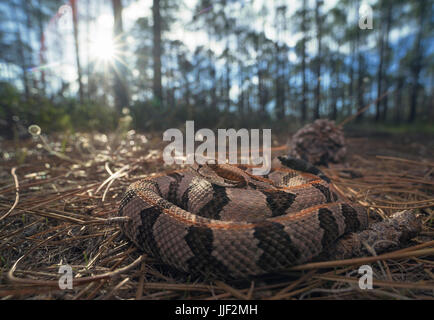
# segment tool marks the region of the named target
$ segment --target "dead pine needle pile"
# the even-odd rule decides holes
[[[151,174],[176,169],[163,165],[161,135],[144,135],[130,131],[122,135],[85,134],[63,135],[46,137],[37,132],[26,142],[0,141],[0,299],[253,299],[434,299],[434,144],[416,138],[406,142],[400,137],[351,137],[347,139],[348,150],[345,163],[320,167],[331,179],[338,192],[368,208],[371,223],[381,221],[397,211],[413,210],[421,216],[423,227],[419,235],[409,241],[406,246],[387,253],[377,253],[374,247],[370,247],[368,256],[343,260],[315,262],[295,267],[285,273],[252,279],[227,282],[209,279],[196,279],[177,273],[137,250],[122,235],[119,225],[122,219],[117,216],[119,203],[128,185]],[[362,265],[372,266],[374,278],[372,290],[360,290],[358,268]],[[59,267],[69,265],[74,277],[72,289],[59,289]],[[280,148],[275,148],[274,156],[288,152]]]

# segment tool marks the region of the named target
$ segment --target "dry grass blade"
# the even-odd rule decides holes
[[[129,265],[125,267],[117,269],[117,270],[94,276],[89,277],[77,278],[73,279],[73,286],[77,286],[85,284],[89,282],[101,280],[114,277],[127,271],[137,266],[144,258],[144,256],[141,256]],[[17,265],[24,256],[17,260],[8,273],[8,278],[11,282],[15,283],[19,283],[28,285],[32,285],[54,287],[59,287],[59,282],[57,281],[42,280],[26,279],[18,278],[14,276],[15,268],[16,270]]]
[[[242,300],[248,300],[248,297],[242,293],[238,290],[221,281],[217,281],[215,282],[217,286],[233,295],[235,297]]]
[[[15,188],[16,196],[15,200],[12,206],[4,215],[0,217],[0,221],[1,221],[10,215],[17,205],[19,201],[19,182],[16,173],[16,167],[13,167],[11,170],[11,175],[13,176],[15,184]]]
[[[430,290],[434,290],[434,283],[407,283],[403,282],[389,281],[379,280],[373,279],[373,286],[386,287],[398,288],[415,289]],[[318,275],[313,278],[324,280],[336,281],[350,283],[354,283],[358,284],[360,279],[356,278],[344,277],[328,275]]]
[[[317,271],[314,269],[308,272],[292,283],[288,286],[278,292],[275,296],[270,299],[273,300],[278,300],[282,298],[288,292],[292,290],[302,283],[308,279],[309,279],[313,276],[312,275]]]
[[[130,278],[126,278],[114,287],[107,295],[102,298],[102,300],[107,300],[111,298],[121,287],[129,281],[130,281]]]
[[[386,156],[382,156],[378,155],[376,156],[378,159],[382,159],[396,161],[404,162],[412,164],[420,165],[424,165],[434,167],[434,163],[425,161],[421,163],[422,162],[416,161],[396,157]]]
[[[346,124],[350,122],[356,118],[358,116],[364,112],[372,105],[377,102],[382,100],[385,97],[393,91],[391,89],[390,91],[384,92],[381,96],[376,99],[372,101],[368,104],[359,110],[353,115],[350,116],[340,123],[339,126],[340,127],[342,128]]]
[[[291,268],[291,270],[302,270],[330,268],[343,266],[354,265],[360,265],[387,259],[398,259],[412,257],[425,256],[429,256],[434,255],[434,248],[429,249],[424,249],[412,251],[398,252],[393,252],[380,255],[376,256],[359,258],[340,260],[321,262],[313,263],[309,263],[297,266]]]
[[[433,264],[434,248],[434,185],[433,180],[434,148],[424,140],[423,146],[417,138],[411,143],[402,144],[402,138],[397,140],[360,137],[347,139],[349,159],[343,164],[333,164],[321,170],[330,177],[337,191],[349,200],[368,207],[371,223],[390,216],[399,209],[417,208],[423,222],[423,230],[417,237],[412,239],[407,248],[362,258],[311,263],[295,267],[283,274],[255,278],[253,282],[245,279],[216,282],[212,279],[197,279],[176,273],[151,256],[143,256],[122,236],[121,227],[126,218],[117,216],[119,205],[128,184],[146,177],[164,175],[180,168],[164,166],[160,133],[146,139],[139,133],[129,133],[114,151],[97,135],[77,134],[67,140],[65,149],[61,151],[62,139],[52,144],[52,150],[64,153],[66,158],[54,157],[31,141],[26,145],[28,152],[24,165],[12,158],[0,166],[0,175],[8,179],[0,181],[0,295],[3,299],[24,298],[63,299],[301,299],[405,299],[432,299]],[[378,278],[376,288],[370,294],[356,289],[357,269],[359,264],[370,264]],[[73,268],[74,290],[58,290],[58,267],[66,264]],[[287,146],[285,137],[272,146],[273,157],[286,153]],[[2,142],[2,147],[14,153],[16,146]],[[77,147],[84,143],[91,146],[88,153]],[[65,159],[73,158],[80,160],[80,165]]]
[[[191,291],[210,292],[211,285],[187,284],[163,283],[155,282],[157,283],[146,282],[148,283],[144,283],[144,289],[164,290],[185,291]]]
[[[146,266],[144,262],[142,262],[140,270],[140,277],[139,282],[136,293],[136,300],[140,300],[142,298],[143,294],[144,285],[145,273],[145,266]]]

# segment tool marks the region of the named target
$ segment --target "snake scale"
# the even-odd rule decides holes
[[[205,165],[146,178],[130,185],[121,202],[119,214],[130,218],[122,226],[123,233],[138,247],[165,264],[187,273],[225,277],[244,277],[279,272],[295,265],[304,263],[327,251],[334,242],[344,234],[366,228],[368,220],[364,207],[340,198],[331,188],[329,179],[316,168],[300,160],[280,157],[280,166],[272,169],[268,175],[261,177],[252,175],[247,167],[226,165]]]

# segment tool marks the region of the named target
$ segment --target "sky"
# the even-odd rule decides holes
[[[64,81],[69,82],[71,91],[77,90],[77,76],[72,26],[72,16],[70,8],[65,5],[69,1],[60,2],[57,19],[53,17],[47,26],[45,34],[47,45],[47,64],[43,67],[62,77]],[[265,9],[269,12],[264,21],[260,18],[256,19],[250,27],[260,29],[264,27],[265,35],[271,39],[277,39],[273,25],[275,23],[274,8],[278,5],[287,4],[287,23],[288,29],[281,39],[291,47],[295,45],[301,34],[295,32],[290,19],[302,1],[266,0],[228,0],[228,11],[233,17],[242,16],[250,10],[257,13]],[[97,60],[107,53],[106,45],[112,36],[113,28],[113,11],[110,0],[97,0],[91,1],[77,0],[79,14],[84,16],[88,14],[99,13],[90,27],[91,33],[90,39],[91,44],[90,49],[82,45],[80,54],[83,66],[87,65],[88,49],[91,59]],[[213,50],[217,56],[221,54],[224,48],[223,44],[218,42],[208,35],[206,30],[200,30],[197,25],[191,23],[194,14],[206,14],[207,8],[197,11],[196,10],[198,0],[184,0],[184,4],[180,8],[171,32],[164,34],[164,37],[174,40],[179,39],[193,52],[196,47],[202,45]],[[123,20],[125,33],[130,31],[138,17],[152,17],[152,0],[138,0],[136,1],[124,1]],[[405,25],[391,33],[391,42],[409,32],[410,27]],[[328,10],[336,4],[337,0],[325,0],[324,5],[324,10]],[[311,41],[306,49],[313,54],[317,51],[315,41]],[[80,43],[86,43],[86,30],[81,30]],[[299,60],[292,50],[288,57],[291,62],[295,62]],[[134,45],[134,39],[131,35],[127,40],[131,49]],[[362,0],[361,5],[372,4],[373,0]],[[139,71],[133,68],[129,69],[133,76],[137,75]],[[231,94],[236,96],[239,90],[235,85]],[[41,66],[33,66],[32,71],[38,72]],[[39,39],[34,38],[35,48],[39,46]],[[65,48],[58,54],[60,44]],[[310,7],[314,5],[314,0],[309,0]],[[243,23],[244,19],[241,19],[235,23]],[[34,51],[37,59],[39,50]],[[350,49],[343,47],[342,52]],[[357,23],[356,16],[353,23]],[[90,8],[85,7],[90,3]],[[374,43],[371,47],[376,47]]]
[[[46,69],[54,69],[68,82],[73,82],[77,77],[76,71],[74,45],[72,33],[72,16],[71,9],[66,5],[68,1],[59,2],[58,17],[53,17],[46,28],[47,56],[48,65],[44,65]],[[182,40],[185,45],[192,51],[199,45],[209,46],[218,56],[224,50],[223,45],[209,37],[205,31],[194,27],[191,23],[197,5],[198,0],[184,0],[184,4],[180,8],[171,32],[164,34],[165,38]],[[86,7],[87,1],[77,0],[77,4],[80,15],[87,15],[87,10],[100,13],[91,27],[92,32],[90,53],[100,54],[98,49],[101,45],[101,41],[111,36],[113,28],[113,14],[110,1],[104,0],[91,1],[90,9]],[[272,39],[277,38],[273,27],[274,19],[274,6],[283,4],[287,4],[287,17],[292,16],[300,1],[268,0],[229,0],[230,11],[234,16],[241,15],[247,7],[252,8],[256,12],[260,12],[265,7],[270,13],[264,23],[264,29],[266,36]],[[133,26],[136,20],[141,17],[152,16],[152,0],[138,0],[136,1],[124,1],[123,19],[124,31],[128,32]],[[289,31],[283,36],[288,46],[294,46],[300,35]],[[85,60],[87,47],[83,46],[80,53],[83,65],[88,64]],[[338,0],[327,0],[324,5],[325,9],[332,7]],[[64,47],[61,57],[55,55],[60,41]],[[262,28],[262,22],[258,19],[253,26],[257,29]],[[81,32],[80,43],[86,43],[85,32]],[[293,62],[298,59],[292,52],[288,58]],[[36,49],[39,39],[34,39]],[[205,10],[198,10],[206,14],[206,7]],[[33,71],[37,70],[38,66],[34,66]],[[313,47],[307,49],[314,51]],[[129,39],[132,43],[135,39]]]
[[[192,51],[199,45],[209,46],[218,55],[223,51],[223,46],[209,38],[205,30],[196,29],[193,31],[194,26],[191,25],[192,18],[195,11],[197,0],[184,0],[184,6],[181,6],[179,13],[176,18],[177,20],[172,27],[172,32],[164,34],[165,38],[182,40],[187,47]],[[234,15],[241,14],[247,5],[251,5],[256,12],[261,11],[264,6],[268,9],[269,15],[264,24],[266,36],[272,39],[276,37],[273,26],[274,20],[274,9],[275,4],[285,3],[285,1],[249,0],[235,0],[228,1]],[[152,1],[146,0],[136,0],[124,8],[123,15],[124,31],[128,32],[133,26],[135,22],[138,18],[152,15]],[[93,38],[99,39],[103,36],[111,34],[113,29],[113,17],[111,5],[100,6],[98,7],[100,14],[95,23],[90,27],[93,32]],[[61,18],[56,26],[64,34],[69,35],[62,38],[68,48],[64,59],[73,62],[75,58],[73,54],[74,50],[68,49],[73,47],[71,16],[71,12],[65,9],[65,13]],[[300,35],[287,32],[285,38],[288,45],[294,46]],[[288,6],[287,17],[292,16],[298,5],[298,1],[290,1]],[[325,2],[325,9],[333,6],[337,0],[329,0]],[[63,72],[67,77],[72,76],[72,70],[75,66],[69,70]],[[255,28],[262,28],[262,21],[257,21]],[[84,10],[80,10],[80,2],[84,4],[84,0],[78,0],[79,11],[83,14]],[[54,36],[53,30],[49,30],[48,33]],[[297,58],[293,54],[290,58],[294,60]],[[84,36],[84,32],[82,32],[83,42],[85,41]],[[98,46],[98,40],[94,45]]]

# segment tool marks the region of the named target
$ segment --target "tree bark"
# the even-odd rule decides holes
[[[276,115],[278,120],[283,120],[284,116],[284,102],[282,84],[282,76],[281,74],[283,73],[281,59],[281,51],[280,46],[277,42],[275,46],[276,48],[276,60],[275,65],[276,69],[275,80],[275,109]]]
[[[336,121],[338,112],[337,107],[338,96],[340,91],[340,87],[339,74],[340,74],[339,61],[335,60],[333,61],[335,61],[332,72],[332,78],[334,78],[335,85],[334,90],[332,87],[331,97],[332,95],[332,111],[331,118]],[[338,44],[337,53],[337,58],[334,59],[339,59],[340,53],[340,44]]]
[[[398,75],[397,83],[395,93],[395,120],[396,124],[401,122],[402,112],[402,93],[404,85],[404,78],[402,75]]]
[[[384,32],[382,27],[379,33],[379,63],[377,73],[377,94],[376,111],[375,120],[377,123],[380,119],[381,113],[380,105],[381,107],[381,100],[379,99],[382,94],[382,83],[383,75],[384,53]]]
[[[115,57],[114,66],[114,81],[115,105],[119,116],[122,114],[122,109],[129,106],[129,99],[128,90],[125,77],[126,71],[127,71],[123,63],[119,61],[122,57]],[[122,12],[123,8],[121,0],[112,0],[113,11],[114,15],[114,38],[117,44],[123,43],[123,27]]]
[[[228,112],[230,111],[231,100],[230,95],[231,85],[231,81],[230,76],[231,70],[229,66],[229,62],[227,62],[226,65],[226,104],[225,111]]]
[[[385,26],[381,25],[381,28],[379,38],[379,64],[377,72],[377,93],[376,112],[375,121],[377,122],[381,119],[385,122],[387,115],[387,101],[385,96],[384,100],[379,99],[384,92],[382,91],[387,90],[388,85],[386,80],[384,77],[384,71],[387,67],[385,59],[386,59],[388,52],[388,42],[391,24],[392,14],[392,7],[391,3],[386,3],[387,8],[382,8],[382,11],[386,10],[386,18],[381,20],[386,20]],[[383,83],[386,85],[383,87]],[[383,108],[380,107],[383,106]]]
[[[350,45],[351,49],[350,59],[349,74],[349,81],[348,94],[349,98],[348,111],[348,116],[352,114],[353,113],[354,101],[354,73],[355,53],[355,44],[352,40]]]
[[[17,22],[16,25],[15,35],[17,40],[17,50],[18,62],[20,67],[22,71],[22,79],[24,90],[26,100],[28,100],[30,96],[30,87],[29,82],[27,60],[24,46],[21,33],[20,23],[18,19],[17,8],[17,3],[13,7],[12,13],[15,21]]]
[[[317,53],[316,68],[316,72],[317,82],[315,92],[315,100],[314,119],[318,119],[320,116],[320,105],[321,83],[321,64],[322,50],[321,46],[322,42],[322,24],[320,14],[320,8],[322,4],[322,0],[317,0],[315,10],[315,17],[317,32]]]
[[[265,115],[266,111],[266,105],[264,88],[263,77],[263,71],[261,65],[261,58],[259,53],[260,51],[260,46],[259,42],[260,36],[258,34],[255,40],[255,50],[257,54],[256,60],[258,84],[257,94],[259,107],[259,111],[261,115]]]
[[[83,100],[83,92],[82,75],[79,52],[80,52],[79,36],[78,25],[78,18],[77,5],[76,0],[70,0],[71,8],[72,8],[73,30],[75,48],[76,62],[79,90],[79,97],[81,103]]]
[[[284,50],[285,48],[282,39],[282,35],[286,29],[286,6],[284,5],[276,8],[276,23],[277,39],[275,43],[276,56],[276,60],[275,64],[276,68],[275,85],[275,91],[276,103],[275,107],[276,115],[279,120],[284,121],[285,113],[285,94],[286,72],[286,63],[285,65],[286,58]]]
[[[163,101],[162,86],[161,60],[161,25],[160,4],[160,0],[153,0],[153,5],[152,9],[153,17],[153,69],[154,73],[153,80],[153,92],[154,98],[159,105],[161,105]]]
[[[414,122],[417,114],[417,109],[419,86],[419,77],[422,67],[422,60],[423,56],[422,49],[422,40],[425,24],[424,22],[426,13],[425,13],[427,1],[421,0],[418,3],[419,29],[415,41],[412,63],[411,66],[412,82],[410,98],[410,111],[408,119],[408,123]]]
[[[37,19],[40,43],[39,60],[40,65],[44,65],[46,64],[45,51],[46,51],[45,40],[43,22],[42,7],[41,0],[38,0],[38,6]],[[40,72],[41,78],[40,76],[41,82],[41,91],[44,96],[46,92],[46,84],[45,73],[44,69],[41,69]]]
[[[307,29],[306,22],[307,0],[303,0],[302,22],[302,26],[301,27],[303,35],[302,44],[302,96],[301,113],[301,117],[302,123],[305,123],[307,119],[307,90],[306,67],[306,37]]]
[[[356,42],[358,71],[357,84],[357,110],[360,111],[364,106],[364,73],[363,56],[360,49],[360,39],[361,31],[358,27],[356,34]],[[360,113],[356,118],[356,122],[360,122],[363,116],[363,113]],[[359,2],[357,2],[357,4],[356,8],[360,7],[359,6]]]
[[[385,48],[384,54],[387,59],[385,63],[384,69],[386,73],[383,77],[384,85],[384,91],[389,89],[389,78],[387,74],[387,70],[389,66],[390,62],[390,56],[389,58],[390,52],[389,39],[392,22],[392,7],[391,3],[388,3],[386,22]],[[388,97],[387,95],[383,98],[382,105],[383,105],[382,120],[385,121],[387,120],[388,106]]]

